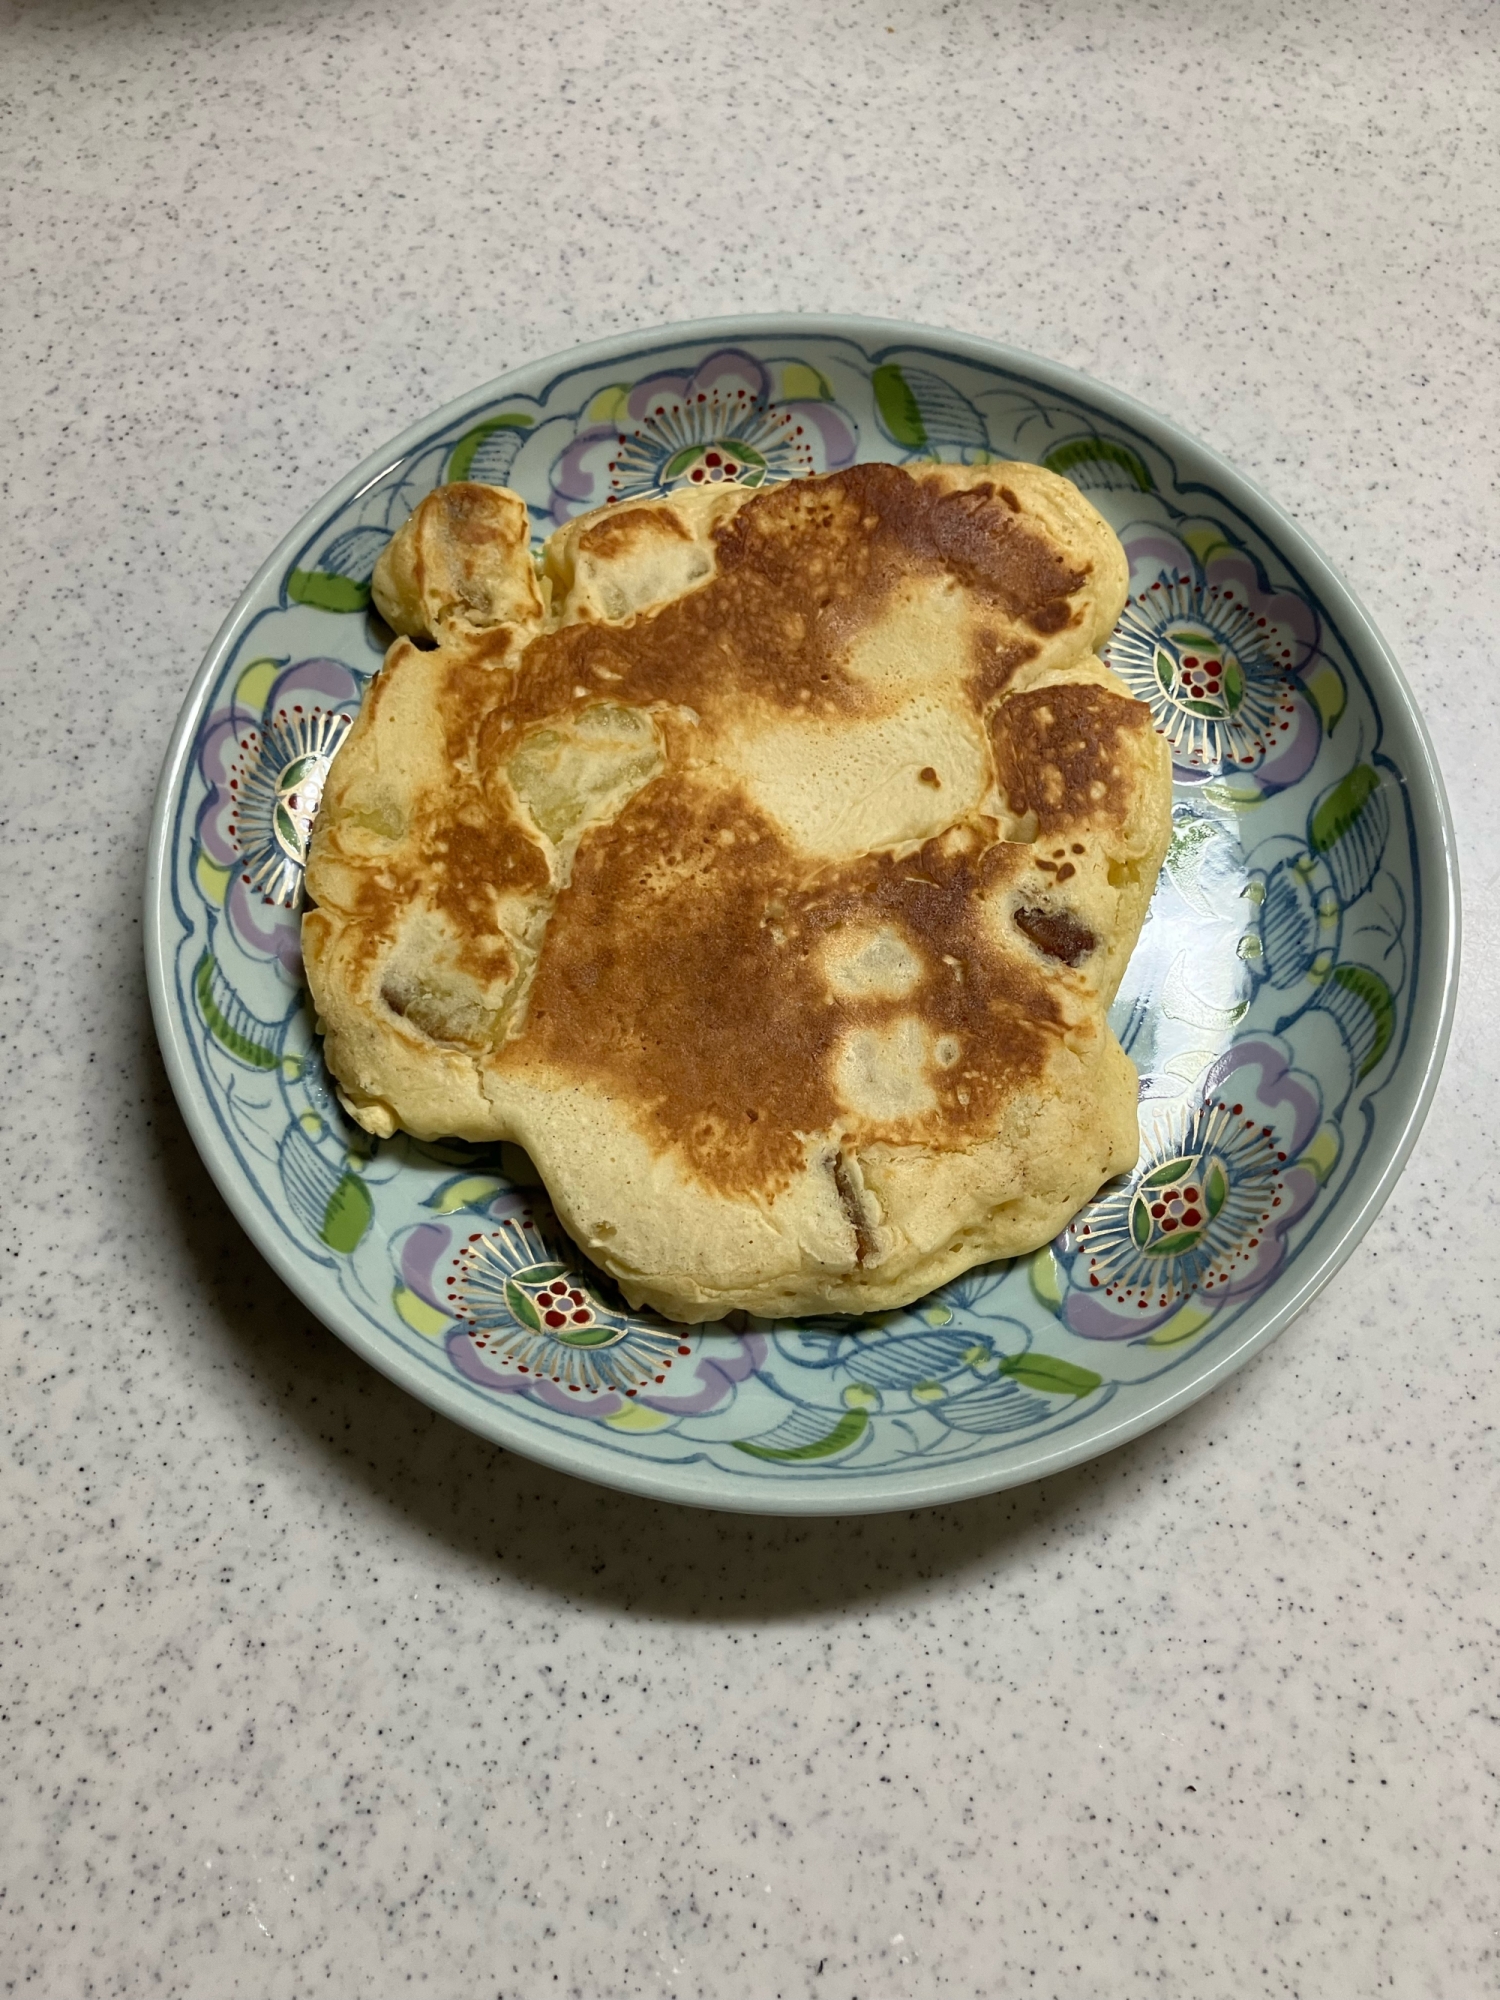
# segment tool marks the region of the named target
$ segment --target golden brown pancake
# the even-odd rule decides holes
[[[1097,511],[1065,480],[1034,466],[869,466],[758,491],[730,486],[600,510],[552,536],[538,581],[517,496],[467,484],[440,488],[422,503],[376,569],[375,599],[399,637],[330,773],[312,846],[304,950],[329,1064],[351,1115],[373,1132],[517,1141],[533,1158],[564,1225],[632,1301],[685,1321],[894,1308],[978,1262],[1036,1249],[1137,1154],[1136,1075],[1104,1019],[1143,920],[1168,835],[1170,763],[1148,713],[1095,657],[1126,596],[1124,553]]]

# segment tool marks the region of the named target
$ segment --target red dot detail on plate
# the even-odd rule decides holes
[[[556,1310],[549,1310],[543,1315],[545,1324],[553,1328],[563,1327],[567,1322],[566,1315]]]
[[[676,1350],[680,1356],[686,1356],[690,1355],[692,1351],[690,1346],[682,1345]]]

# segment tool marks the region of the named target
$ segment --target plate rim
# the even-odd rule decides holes
[[[307,1311],[366,1362],[419,1401],[504,1450],[615,1491],[710,1511],[807,1518],[909,1511],[976,1498],[1055,1475],[1144,1435],[1210,1393],[1277,1337],[1339,1271],[1375,1221],[1404,1169],[1428,1114],[1445,1059],[1456,1005],[1461,947],[1461,897],[1455,833],[1445,785],[1420,707],[1392,650],[1361,602],[1310,535],[1266,492],[1208,444],[1136,398],[1077,369],[1003,342],[911,321],[859,314],[746,313],[629,329],[517,365],[419,417],[328,488],[272,549],[221,622],[179,707],[156,786],[148,838],[143,939],[152,1017],[173,1094],[199,1155],[238,1224]],[[857,1476],[835,1487],[733,1486],[712,1466],[622,1459],[579,1465],[578,1441],[533,1424],[504,1405],[487,1405],[415,1367],[401,1349],[307,1298],[298,1261],[241,1186],[241,1174],[212,1123],[172,1000],[170,914],[172,808],[193,748],[204,702],[259,595],[319,526],[425,440],[538,376],[579,371],[610,361],[627,348],[800,337],[848,340],[866,349],[909,343],[943,348],[957,359],[1019,373],[1157,438],[1189,462],[1208,466],[1226,498],[1243,516],[1264,522],[1333,616],[1363,672],[1376,674],[1384,710],[1388,696],[1409,740],[1402,785],[1418,858],[1422,925],[1435,974],[1414,988],[1405,1046],[1422,1057],[1391,1112],[1398,1126],[1381,1167],[1313,1253],[1301,1280],[1264,1316],[1251,1314],[1204,1370],[1170,1387],[1168,1377],[1145,1406],[1070,1443],[1041,1438],[1033,1451],[944,1473]]]

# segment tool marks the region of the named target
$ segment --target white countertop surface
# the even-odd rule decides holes
[[[1496,1177],[1500,360],[1500,11],[1483,1],[1251,0],[962,0],[580,0],[561,10],[393,0],[6,0],[1,16],[5,652],[0,1067],[0,1364],[5,1382],[0,1606],[0,1995],[306,1995],[1101,1996],[1478,1996],[1500,1991],[1500,1324]],[[431,1416],[343,1349],[279,1286],[208,1185],[167,1090],[146,1007],[138,915],[150,794],[177,704],[220,618],[275,540],[346,468],[427,409],[515,363],[612,330],[742,309],[856,310],[1000,336],[1136,394],[1219,447],[1297,516],[1367,602],[1418,690],[1450,785],[1466,869],[1466,977],[1447,1073],[1423,1140],[1384,1216],[1319,1303],[1231,1385],[1143,1441],[1044,1485],[929,1515],[803,1525],[674,1512],[540,1472]]]

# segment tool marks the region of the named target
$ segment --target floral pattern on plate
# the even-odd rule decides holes
[[[595,421],[583,423],[551,467],[552,516],[558,523],[603,504],[664,494],[685,487],[732,483],[751,487],[840,468],[854,461],[858,436],[851,418],[834,402],[825,380],[815,369],[783,366],[781,394],[774,392],[771,370],[745,352],[729,349],[716,351],[689,373],[663,372],[611,391],[594,401]]]
[[[208,791],[197,818],[201,878],[211,901],[215,892],[237,944],[252,955],[277,958],[291,978],[301,979],[300,914],[307,845],[329,764],[358,706],[362,682],[338,659],[316,658],[290,664],[269,659],[253,661],[242,671],[228,697],[207,719],[199,742],[198,765]]]
[[[1060,1240],[1059,1255],[1067,1286],[1062,1317],[1073,1330],[1088,1339],[1117,1340],[1156,1335],[1174,1319],[1180,1324],[1162,1344],[1200,1331],[1206,1316],[1228,1301],[1251,1299],[1265,1288],[1285,1260],[1287,1233],[1318,1193],[1318,1176],[1298,1161],[1321,1124],[1321,1093],[1316,1080],[1292,1067],[1283,1044],[1256,1036],[1235,1045],[1208,1073],[1200,1100],[1190,1109],[1156,1114],[1135,1173],[1084,1209]]]
[[[1276,1301],[1397,1140],[1385,1098],[1407,1056],[1419,980],[1432,976],[1409,774],[1390,751],[1386,705],[1392,698],[1286,551],[1296,532],[1179,468],[1165,436],[1110,412],[1090,385],[916,339],[868,341],[792,328],[626,343],[581,365],[526,371],[406,439],[314,516],[218,648],[158,824],[164,888],[152,911],[160,1012],[175,1079],[241,1212],[315,1309],[401,1380],[498,1440],[602,1478],[708,1504],[803,1509],[896,1505],[1005,1483],[1139,1427],[1173,1383],[1180,1399],[1275,1323]],[[1131,564],[1130,603],[1107,652],[1172,743],[1177,784],[1172,847],[1112,1019],[1141,1076],[1141,1161],[1033,1258],[977,1269],[905,1309],[857,1322],[752,1320],[685,1330],[638,1311],[565,1239],[515,1149],[371,1139],[347,1119],[329,1082],[300,982],[301,866],[324,772],[389,637],[369,610],[369,574],[409,506],[445,477],[511,483],[531,505],[536,536],[605,501],[730,480],[755,486],[863,457],[973,462],[1016,456],[1040,460],[1085,488],[1121,533]]]
[[[1317,755],[1324,719],[1335,720],[1342,707],[1342,682],[1319,651],[1319,617],[1308,599],[1294,590],[1271,590],[1259,565],[1225,538],[1223,529],[1198,524],[1170,534],[1157,525],[1129,527],[1123,538],[1131,570],[1131,596],[1105,651],[1106,661],[1152,709],[1157,726],[1170,743],[1178,782],[1192,784],[1218,779],[1236,786],[1247,800],[1289,787],[1305,775]]]

